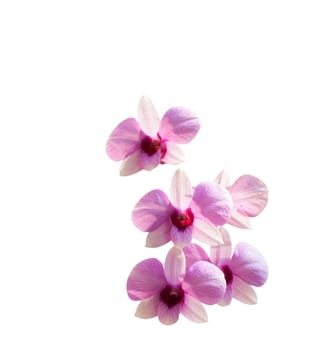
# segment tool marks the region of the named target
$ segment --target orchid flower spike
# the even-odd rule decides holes
[[[208,244],[215,244],[222,242],[220,233],[217,227],[226,223],[230,217],[232,210],[232,200],[228,191],[223,187],[217,183],[205,182],[199,184],[193,189],[186,173],[182,170],[178,168],[173,177],[171,183],[170,200],[163,191],[157,189],[148,193],[141,198],[136,205],[132,213],[132,220],[136,227],[143,231],[148,233],[146,244],[147,247],[158,247],[171,241],[178,247],[183,247],[191,243],[193,237],[202,242]]]
[[[230,305],[232,297],[246,304],[253,304],[257,303],[257,296],[255,291],[252,286],[260,287],[265,283],[268,277],[268,267],[265,259],[261,253],[254,247],[249,244],[244,242],[240,242],[236,244],[233,255],[231,241],[228,233],[222,226],[221,229],[222,238],[224,243],[216,246],[212,246],[210,250],[210,257],[198,244],[191,244],[183,249],[186,258],[187,268],[192,265],[197,261],[206,261],[211,262],[221,269],[224,274],[226,285],[226,290],[222,299],[220,300],[219,305],[223,306]]]
[[[174,107],[169,109],[160,120],[153,104],[148,97],[142,97],[139,102],[138,109],[138,121],[134,118],[129,118],[121,122],[113,131],[110,135],[106,145],[106,152],[111,159],[117,161],[123,161],[120,170],[120,176],[126,176],[131,175],[143,169],[148,170],[152,170],[160,164],[177,164],[183,161],[184,157],[183,153],[177,144],[185,144],[190,142],[196,135],[200,128],[200,122],[193,112],[185,108],[179,107]]]
[[[225,187],[231,195],[234,209],[228,223],[229,224],[239,228],[250,229],[251,225],[250,218],[258,216],[263,211],[267,204],[268,200],[268,190],[263,181],[251,175],[241,175],[231,186],[225,169],[216,177],[215,181]]]
[[[190,320],[199,323],[207,321],[207,313],[202,303],[209,305],[215,304],[223,297],[226,287],[224,276],[221,270],[214,265],[206,261],[199,261],[191,265],[185,273],[185,257],[181,249],[174,247],[168,253],[165,261],[164,268],[161,262],[155,258],[147,259],[137,264],[132,270],[127,281],[127,290],[129,298],[133,300],[141,300],[136,311],[135,316],[145,319],[152,318],[157,316],[160,322],[166,325],[174,324],[178,319],[180,313]]]

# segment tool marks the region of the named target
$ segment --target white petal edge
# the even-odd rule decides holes
[[[161,163],[172,164],[178,164],[184,162],[185,159],[184,154],[180,147],[176,144],[172,142],[168,141],[166,144],[167,150],[165,156],[161,159]]]
[[[138,116],[140,125],[143,131],[148,135],[152,137],[156,137],[159,130],[160,124],[160,120],[158,116],[158,114],[151,100],[151,99],[146,96],[142,96],[139,102],[138,107]]]
[[[167,243],[171,240],[170,232],[172,226],[170,222],[166,222],[153,231],[149,232],[146,239],[146,247],[153,248],[159,247]]]
[[[229,233],[228,232],[224,227],[220,227],[219,229],[221,234],[222,242],[222,244],[216,245],[212,245],[210,251],[210,260],[215,264],[219,266],[221,266],[227,264],[230,260],[232,253],[232,245]]]
[[[252,305],[257,303],[257,296],[255,291],[252,286],[251,286],[238,277],[234,275],[233,277],[232,288],[232,297],[246,304]]]
[[[138,150],[125,159],[121,164],[120,169],[120,176],[128,176],[136,173],[142,170],[143,168],[141,165],[140,156],[141,158],[141,152],[142,151]]]
[[[159,302],[160,304],[160,299],[159,295],[153,295],[152,297],[145,299],[139,303],[139,304],[134,315],[139,318],[146,319],[152,318],[156,316],[157,316],[158,312]]]
[[[192,187],[188,176],[185,171],[181,169],[177,169],[172,178],[171,182],[171,186],[170,193],[172,204],[176,207],[182,210],[183,210],[187,209],[191,201],[192,197]]]
[[[237,227],[243,229],[252,229],[251,223],[249,217],[245,216],[241,214],[236,210],[234,209],[231,216],[228,220],[227,223],[235,227]]]
[[[212,246],[213,245],[223,244],[223,241],[219,229],[213,225],[210,224],[199,218],[195,217],[193,225],[194,226],[193,231],[193,237],[197,240],[201,242]]]
[[[169,251],[166,257],[164,267],[165,278],[170,285],[175,286],[179,285],[182,281],[184,277],[186,265],[185,267],[185,256],[182,250],[182,249],[176,247],[172,247]]]
[[[181,309],[181,313],[188,319],[193,322],[198,323],[203,323],[208,321],[208,318],[207,313],[204,307],[201,302],[192,297],[188,294],[186,294],[184,303]]]

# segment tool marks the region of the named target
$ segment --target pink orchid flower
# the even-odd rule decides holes
[[[146,247],[158,247],[172,240],[176,246],[183,247],[191,242],[193,237],[198,240],[204,243],[210,244],[222,242],[220,233],[216,226],[225,224],[231,215],[232,207],[232,200],[228,191],[218,184],[209,182],[199,183],[193,191],[187,174],[182,170],[178,168],[173,177],[171,183],[171,200],[169,200],[166,194],[162,191],[157,189],[150,192],[143,196],[136,205],[132,213],[132,219],[136,227],[145,232],[148,232],[146,243]]]
[[[266,282],[268,275],[268,267],[265,259],[259,251],[248,243],[240,242],[236,244],[233,255],[231,257],[232,248],[231,241],[228,232],[222,226],[220,229],[224,243],[216,246],[212,246],[210,250],[210,258],[203,248],[196,244],[192,244],[184,248],[184,253],[186,257],[187,267],[191,266],[197,261],[206,261],[211,262],[220,268],[224,274],[227,288],[223,297],[218,304],[222,306],[230,305],[232,297],[246,304],[253,304],[257,303],[257,296],[255,291],[252,286],[260,287]]]
[[[169,109],[160,120],[156,110],[151,101],[148,97],[142,97],[139,102],[138,111],[139,122],[134,118],[129,118],[120,123],[112,132],[106,144],[106,152],[111,159],[117,161],[123,160],[120,170],[120,176],[126,176],[131,175],[143,169],[148,170],[152,170],[160,164],[178,164],[184,160],[183,153],[177,144],[185,144],[190,142],[196,135],[200,128],[199,120],[192,111],[181,107],[174,107]]]
[[[239,228],[251,229],[251,225],[250,218],[258,216],[266,206],[268,201],[268,190],[265,184],[259,179],[251,175],[241,175],[231,186],[228,177],[227,173],[224,169],[217,177],[214,181],[225,187],[232,196],[234,209],[228,223],[229,224]]]
[[[185,274],[185,257],[181,249],[173,247],[167,255],[164,266],[159,260],[153,258],[144,260],[136,265],[130,273],[127,283],[127,288],[128,296],[133,300],[141,300],[134,315],[144,319],[158,317],[160,322],[166,325],[174,324],[178,319],[180,313],[190,320],[199,323],[207,321],[207,313],[202,303],[210,305],[217,303],[224,294],[226,286],[224,275],[221,270],[211,263],[204,261],[199,261],[191,265]]]

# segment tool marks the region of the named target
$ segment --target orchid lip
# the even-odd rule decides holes
[[[160,293],[160,297],[161,301],[165,303],[168,307],[168,308],[172,308],[184,299],[184,292],[181,286],[176,286],[176,287],[169,285],[167,285]]]
[[[223,265],[221,268],[222,272],[224,273],[224,277],[227,285],[231,284],[233,281],[233,273],[228,265]]]
[[[157,138],[153,138],[147,135],[146,135],[142,138],[140,146],[142,151],[143,151],[150,156],[154,155],[158,150],[161,150],[161,159],[166,153],[167,147],[165,141],[163,141],[159,134],[157,134]]]
[[[172,215],[171,218],[171,220],[174,226],[176,226],[179,230],[183,230],[192,225],[194,221],[194,215],[191,209],[189,208],[185,211],[180,211],[176,209]]]

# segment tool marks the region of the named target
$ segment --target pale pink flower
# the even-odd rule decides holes
[[[193,191],[188,177],[183,170],[178,169],[173,176],[171,183],[171,201],[163,191],[157,189],[150,192],[143,196],[136,205],[132,213],[132,219],[135,225],[141,230],[148,233],[146,242],[146,246],[151,247],[158,247],[172,240],[176,246],[182,247],[190,243],[193,237],[198,240],[204,243],[210,244],[222,242],[219,230],[218,231],[217,226],[225,224],[231,215],[232,207],[232,202],[231,197],[227,190],[218,184],[209,182],[204,182],[197,185]]]
[[[185,144],[190,142],[196,135],[200,128],[199,120],[192,111],[181,107],[174,107],[169,109],[160,120],[156,110],[151,101],[148,97],[141,97],[138,108],[138,121],[134,118],[129,118],[120,123],[112,132],[106,144],[106,151],[108,155],[112,160],[119,161],[123,160],[120,170],[120,175],[127,176],[135,173],[143,169],[147,170],[151,170],[161,164],[178,164],[184,160],[183,153],[177,144]]]
[[[231,257],[232,250],[231,241],[228,232],[222,226],[220,229],[224,243],[216,246],[212,246],[210,250],[210,258],[203,248],[196,244],[191,244],[183,249],[186,257],[187,268],[197,261],[206,261],[211,262],[220,268],[224,274],[226,283],[226,291],[219,303],[221,306],[230,305],[232,297],[246,304],[255,304],[257,301],[257,296],[255,291],[252,286],[260,287],[266,282],[268,275],[268,267],[265,259],[259,251],[248,243],[242,242],[237,243]]]
[[[167,325],[174,324],[178,319],[180,313],[190,320],[199,323],[207,321],[207,313],[202,303],[210,305],[217,303],[223,296],[226,286],[224,275],[221,270],[211,263],[204,261],[199,261],[191,265],[185,274],[185,258],[181,249],[174,247],[169,251],[165,261],[164,269],[162,263],[158,260],[153,258],[144,260],[136,265],[130,273],[127,283],[127,291],[131,300],[141,300],[134,315],[144,319],[158,317],[160,322]]]
[[[241,175],[231,186],[228,177],[227,173],[224,169],[217,177],[215,181],[225,187],[229,192],[233,200],[233,211],[228,223],[229,224],[239,228],[251,228],[250,218],[255,217],[261,213],[267,204],[268,200],[268,190],[263,181],[251,175]]]

